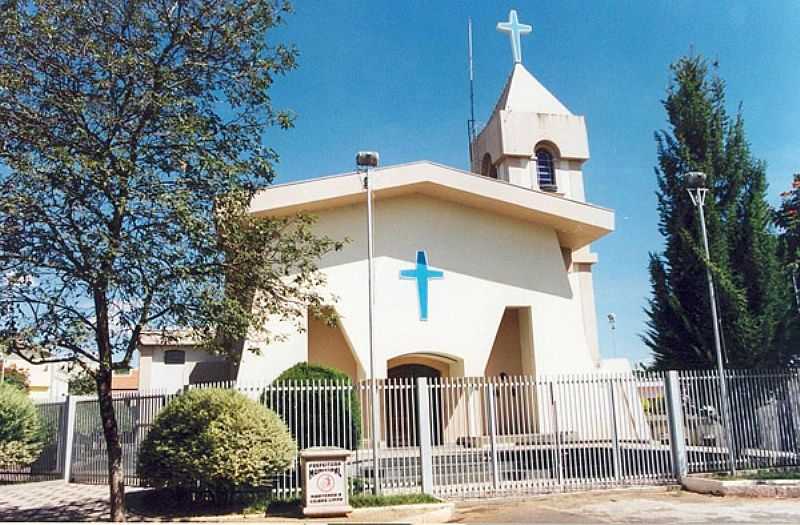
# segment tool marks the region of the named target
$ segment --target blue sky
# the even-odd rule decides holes
[[[278,183],[349,171],[356,150],[378,149],[384,165],[427,159],[467,169],[466,121],[469,109],[466,45],[467,16],[473,19],[476,83],[476,119],[485,121],[513,65],[508,37],[495,31],[496,22],[507,19],[509,8],[517,8],[521,22],[533,25],[533,33],[523,38],[523,61],[527,68],[574,113],[586,116],[592,155],[584,170],[587,200],[617,210],[617,231],[594,245],[601,259],[594,272],[601,348],[604,357],[650,358],[639,337],[644,329],[643,307],[649,293],[647,253],[660,248],[655,201],[655,131],[666,126],[661,102],[669,79],[669,63],[692,50],[719,61],[719,73],[726,80],[731,111],[741,102],[753,154],[767,162],[771,202],[790,184],[792,173],[800,171],[800,1],[624,1],[592,2],[568,0],[540,1],[515,2],[397,1],[299,1],[287,25],[274,36],[296,44],[301,52],[299,69],[277,82],[272,92],[275,104],[297,112],[296,129],[270,131],[264,140],[281,154]],[[617,314],[616,351],[605,318],[609,311]]]

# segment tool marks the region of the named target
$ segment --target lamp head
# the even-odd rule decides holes
[[[701,189],[706,188],[707,176],[704,172],[692,171],[693,172],[688,172],[685,176],[688,189]]]
[[[379,153],[372,151],[362,151],[357,153],[356,157],[356,161],[357,167],[362,168],[376,168],[379,164]]]

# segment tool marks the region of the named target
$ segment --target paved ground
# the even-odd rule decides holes
[[[108,511],[108,488],[103,486],[67,484],[62,481],[48,481],[44,482],[26,483],[0,486],[0,521],[77,521],[107,519]]]
[[[739,523],[800,524],[800,501],[788,499],[714,497],[674,490],[641,490],[611,491],[536,497],[517,500],[505,500],[459,503],[453,522],[462,523],[549,523],[560,524],[615,523],[644,524],[705,523],[721,524]]]
[[[800,500],[730,498],[712,497],[677,491],[655,490],[638,490],[612,491],[458,503],[453,523],[549,523],[566,524],[589,523],[669,524],[678,523],[713,523],[719,525],[733,523],[766,523],[770,525],[800,523]],[[93,521],[107,519],[107,487],[69,484],[58,481],[0,486],[0,521]],[[397,516],[363,515],[358,521],[391,521]],[[260,521],[258,517],[252,516],[247,521]]]
[[[103,521],[108,519],[108,487],[103,485],[68,484],[58,480],[52,481],[0,485],[0,522],[7,521]],[[142,489],[127,487],[126,494],[132,494]],[[135,521],[137,516],[129,516]]]

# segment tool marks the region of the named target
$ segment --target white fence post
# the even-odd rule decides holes
[[[69,482],[71,477],[71,473],[75,427],[76,412],[78,397],[69,394],[64,401],[64,406],[65,414],[63,420],[65,424],[61,430],[64,434],[64,438],[62,442],[64,448],[62,457],[63,459],[63,477],[64,481]]]
[[[615,393],[614,377],[609,377],[609,395],[612,430],[612,453],[614,477],[618,483],[621,479],[620,447],[619,440],[619,433],[617,417],[617,411]]]
[[[423,377],[418,377],[416,386],[417,390],[417,407],[419,447],[421,466],[422,492],[426,494],[433,494],[433,457],[431,434],[431,410],[428,379]]]
[[[500,487],[500,478],[498,460],[497,433],[497,419],[496,394],[495,385],[490,382],[487,386],[488,414],[491,459],[493,488],[496,492]]]
[[[555,463],[555,467],[559,487],[563,487],[564,481],[564,473],[562,453],[558,410],[555,390],[553,381],[551,379],[548,383],[550,395],[550,400],[551,418],[554,438],[555,450],[553,451]]]
[[[677,371],[672,370],[667,373],[665,380],[665,392],[668,423],[672,456],[673,470],[673,474],[679,483],[688,473],[687,451],[683,417],[681,389],[680,388],[680,379]]]

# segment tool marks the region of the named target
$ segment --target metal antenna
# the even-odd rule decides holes
[[[468,18],[468,54],[469,72],[470,94],[470,118],[468,121],[468,136],[470,160],[470,164],[472,164],[473,158],[472,149],[472,145],[475,138],[475,125],[474,102],[474,80],[473,57],[472,21],[470,16]]]

